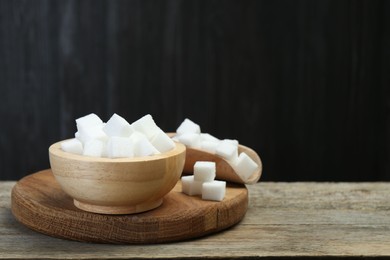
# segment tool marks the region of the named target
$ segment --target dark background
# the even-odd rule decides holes
[[[92,112],[97,113],[105,122],[115,111],[131,122],[148,113],[152,114],[156,122],[163,130],[173,131],[186,116],[199,124],[204,132],[208,132],[220,138],[234,138],[257,151],[264,163],[263,180],[282,181],[390,181],[390,119],[389,115],[390,97],[390,1],[190,1],[99,1],[33,1],[7,0],[0,3],[0,180],[16,180],[26,175],[49,167],[47,148],[52,143],[73,136],[76,129],[74,119]]]

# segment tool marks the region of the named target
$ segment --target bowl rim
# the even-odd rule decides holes
[[[61,148],[61,143],[65,141],[73,139],[74,138],[66,139],[56,142],[49,146],[49,155],[51,155],[66,159],[83,162],[91,162],[114,163],[124,163],[139,162],[143,162],[159,160],[169,158],[169,157],[178,155],[186,151],[186,147],[184,144],[174,141],[175,145],[175,148],[163,153],[148,156],[144,156],[120,158],[96,157],[83,155],[81,154],[76,154],[64,151]]]

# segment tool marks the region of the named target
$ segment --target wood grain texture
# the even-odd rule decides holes
[[[75,131],[74,119],[93,111],[106,120],[115,112],[132,121],[150,112],[165,131],[173,131],[186,116],[202,125],[202,130],[223,138],[234,138],[255,150],[264,161],[263,180],[301,181],[339,181],[390,180],[390,122],[388,113],[390,76],[390,3],[384,0],[372,1],[278,1],[258,0],[240,1],[168,0],[122,1],[86,0],[45,1],[5,0],[0,2],[0,117],[2,124],[0,130],[0,178],[17,180],[30,173],[49,168],[46,149],[54,142],[72,137]]]
[[[169,242],[186,240],[211,234],[226,229],[239,222],[244,216],[247,210],[248,202],[248,193],[244,185],[227,184],[225,199],[220,202],[202,200],[199,196],[187,196],[181,192],[181,182],[177,183],[173,190],[164,197],[163,204],[155,209],[138,214],[122,215],[112,215],[96,214],[80,210],[73,203],[73,199],[64,193],[52,174],[51,170],[46,170],[28,176],[19,181],[12,190],[12,213],[21,223],[34,230],[51,236],[87,242],[123,244],[145,244]]]
[[[313,258],[372,259],[372,257],[390,257],[390,192],[390,183],[282,183],[264,182],[248,186],[249,198],[249,207],[244,219],[238,224],[225,231],[201,238],[176,243],[130,246],[83,243],[53,238],[33,231],[18,223],[11,213],[11,190],[16,182],[0,182],[0,259],[132,259],[161,259],[206,258],[210,259],[233,258],[263,258],[267,259],[312,257]]]

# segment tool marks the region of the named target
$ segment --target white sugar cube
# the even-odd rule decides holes
[[[61,149],[64,151],[76,154],[82,154],[83,152],[83,146],[81,142],[77,139],[73,138],[75,139],[70,139],[62,142],[61,145]]]
[[[148,114],[144,116],[131,124],[134,130],[142,133],[149,139],[153,138],[158,132],[160,129],[156,124],[150,114]]]
[[[114,136],[110,138],[109,139],[107,143],[107,156],[111,158],[122,158],[133,157],[134,155],[134,146],[130,138],[124,137],[118,137]]]
[[[180,142],[179,139],[177,135],[174,136],[170,138],[172,139],[172,140],[176,142]]]
[[[219,139],[215,137],[208,133],[202,133],[200,134],[201,138],[201,141],[206,141],[215,143],[219,143],[220,141]]]
[[[223,139],[222,142],[226,142],[236,146],[240,145],[239,144],[238,140],[234,139]]]
[[[200,145],[200,149],[207,152],[214,154],[216,153],[216,150],[219,144],[219,143],[211,141],[201,141]]]
[[[235,170],[240,177],[245,181],[249,179],[250,177],[258,167],[257,163],[250,158],[245,152],[241,152],[239,156],[235,163],[233,165],[234,170]]]
[[[197,161],[194,165],[194,179],[195,181],[206,182],[210,182],[214,180],[216,175],[216,166],[215,162],[207,161]]]
[[[104,123],[103,122],[96,114],[92,113],[85,116],[79,118],[75,120],[78,128],[87,128],[93,126],[99,126]]]
[[[151,139],[151,143],[159,152],[163,153],[173,149],[174,147],[175,149],[175,144],[173,140],[164,132],[160,129],[155,136]]]
[[[177,136],[178,140],[185,145],[192,148],[196,148],[199,149],[200,147],[200,134],[194,133],[185,133]]]
[[[93,139],[88,141],[84,144],[83,151],[83,155],[95,157],[101,157],[103,153],[104,147],[105,149],[105,144],[101,140]]]
[[[201,133],[200,128],[200,126],[189,119],[187,118],[180,124],[181,125],[177,128],[176,133],[180,135],[186,133],[194,133],[199,134]]]
[[[226,188],[226,182],[224,181],[217,181],[215,180],[211,182],[204,182],[202,185],[202,199],[205,200],[222,201],[225,196]]]
[[[203,194],[202,193],[202,182],[196,181],[194,180],[194,176],[192,175],[188,176],[185,176],[181,177],[182,187],[182,192],[190,196],[199,195]]]
[[[150,143],[150,142],[144,134],[139,132],[134,132],[130,137],[130,138],[134,145],[134,156],[147,156],[157,154],[161,153]]]
[[[107,122],[103,128],[103,131],[109,136],[129,137],[133,132],[132,126],[122,117],[114,113],[110,119]]]
[[[216,150],[216,154],[224,158],[229,161],[233,162],[237,159],[238,155],[238,146],[229,141],[223,140],[218,146]]]
[[[108,137],[104,131],[103,130],[103,125],[101,124],[102,125],[98,125],[83,127],[79,127],[78,131],[75,136],[84,144],[89,141],[91,140],[95,140],[96,139],[104,142],[107,141]]]

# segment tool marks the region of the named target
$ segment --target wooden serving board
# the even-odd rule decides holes
[[[248,205],[248,191],[244,185],[227,183],[226,195],[223,201],[219,202],[201,200],[200,196],[188,196],[182,193],[180,180],[170,193],[164,197],[163,203],[160,207],[147,212],[129,215],[106,215],[92,213],[80,210],[74,206],[72,198],[63,192],[50,170],[45,170],[22,178],[13,188],[11,197],[12,211],[17,220],[32,229],[50,236],[80,241],[100,243],[135,244],[144,244],[168,242],[185,240],[211,234],[227,228],[239,222],[245,215]]]

